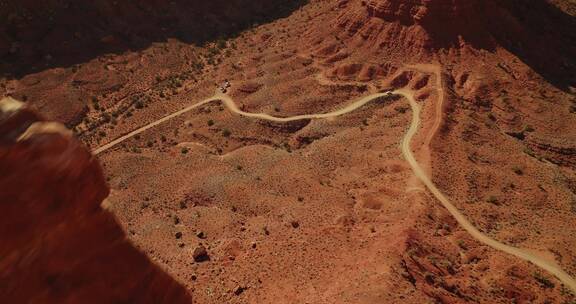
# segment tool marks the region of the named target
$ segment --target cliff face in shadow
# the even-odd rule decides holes
[[[346,7],[337,21],[340,30],[348,33],[357,40],[374,41],[368,47],[384,49],[400,45],[403,53],[412,55],[433,54],[441,50],[453,50],[467,46],[477,50],[493,52],[498,48],[504,48],[515,55],[548,81],[560,88],[565,89],[571,85],[576,85],[576,33],[567,29],[576,28],[576,18],[568,12],[570,7],[558,6],[547,0],[522,1],[516,0],[377,0],[362,1],[342,1]]]
[[[94,1],[86,0],[49,0],[40,2],[31,0],[8,0],[0,3],[0,20],[3,20],[0,31],[0,71],[6,75],[17,77],[53,66],[68,66],[86,61],[103,54],[121,52],[131,49],[142,49],[154,42],[174,38],[189,43],[199,44],[233,35],[249,28],[255,24],[269,21],[286,16],[307,1],[303,0],[257,0],[253,1],[237,0],[215,0],[211,1],[189,0],[175,0],[171,1],[153,0],[125,1],[101,0]]]
[[[19,104],[8,98],[0,100],[0,206],[0,298],[7,303],[191,303],[191,298],[185,289],[151,262],[128,241],[112,214],[101,208],[101,204],[109,192],[99,163],[79,141],[71,137],[71,133],[59,124],[42,121],[38,115],[26,109],[19,109]]]

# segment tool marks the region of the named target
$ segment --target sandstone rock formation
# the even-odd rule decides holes
[[[6,303],[191,303],[191,298],[185,289],[151,262],[129,242],[113,216],[100,205],[109,192],[98,162],[82,144],[71,136],[71,132],[59,124],[42,121],[40,117],[12,99],[6,98],[0,101],[0,205],[0,298]]]
[[[563,29],[576,27],[575,19],[546,0],[528,2],[515,0],[494,1],[458,0],[343,0],[339,5],[341,12],[336,21],[337,31],[345,33],[344,39],[348,45],[364,50],[385,52],[422,59],[433,59],[439,50],[449,50],[451,56],[457,55],[463,49],[494,51],[503,48],[515,54],[550,81],[563,86],[575,81],[574,69],[576,65],[573,59],[576,55],[576,49],[573,42],[576,38],[573,33],[567,33]],[[326,32],[322,27],[318,32]],[[316,33],[314,37],[325,35]]]

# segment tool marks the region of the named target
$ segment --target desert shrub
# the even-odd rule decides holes
[[[550,288],[550,289],[555,287],[555,284],[547,278],[542,275],[541,273],[537,272],[536,271],[533,275],[534,279],[543,287],[546,288]]]
[[[531,148],[527,147],[526,147],[523,152],[529,155],[530,156],[535,157],[535,153]]]
[[[533,132],[536,130],[530,125],[526,125],[524,128],[523,132]]]
[[[220,38],[217,42],[217,45],[216,45],[218,49],[223,49],[227,47],[227,42],[225,40],[221,39]]]
[[[466,243],[462,240],[458,240],[457,243],[460,248],[466,250],[467,248]]]
[[[492,195],[490,196],[485,200],[489,203],[496,205],[498,204],[498,199],[494,196]]]
[[[397,106],[393,109],[396,110],[398,112],[403,114],[407,112],[408,110],[409,109],[405,106]]]

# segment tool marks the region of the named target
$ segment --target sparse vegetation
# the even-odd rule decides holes
[[[403,114],[407,112],[408,111],[408,107],[404,106],[397,106],[393,109],[399,113]]]
[[[547,278],[542,275],[541,273],[537,272],[536,271],[533,275],[534,279],[544,288],[546,288],[551,289],[555,287],[555,284]]]
[[[513,168],[513,172],[518,175],[523,175],[523,171],[521,167],[517,166],[514,166]]]
[[[225,129],[222,131],[222,135],[225,137],[230,137],[231,135],[231,131],[227,130],[229,129]]]
[[[487,202],[492,204],[497,205],[499,204],[499,202],[496,196],[493,195],[489,196],[486,200]]]
[[[522,151],[526,154],[532,157],[536,157],[535,153],[531,148],[527,147],[524,147],[526,148]]]
[[[463,240],[459,240],[458,239],[457,244],[461,249],[466,250],[467,248],[466,244]]]
[[[533,132],[536,130],[530,125],[526,125],[524,128],[523,132],[529,132],[527,133]]]
[[[182,148],[181,151],[182,154],[187,154],[189,151],[189,149],[187,148]]]
[[[208,120],[207,125],[209,126],[213,126],[214,125],[214,121],[212,120]]]
[[[219,39],[216,44],[216,47],[219,49],[223,49],[227,47],[227,42],[225,40],[221,39]]]

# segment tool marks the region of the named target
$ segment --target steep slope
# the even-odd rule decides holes
[[[463,49],[494,52],[497,48],[503,48],[516,55],[551,82],[563,88],[575,84],[576,56],[576,34],[565,29],[576,27],[576,20],[545,0],[527,2],[514,0],[499,1],[453,0],[411,0],[407,1],[393,0],[344,0],[339,2],[341,12],[336,21],[338,28],[319,27],[317,36],[322,37],[336,35],[342,30],[345,34],[340,37],[348,46],[373,53],[386,53],[418,60],[426,60],[447,53],[454,59],[453,55]]]
[[[98,162],[62,125],[43,121],[36,114],[25,109],[19,109],[18,103],[8,98],[0,101],[0,183],[0,237],[0,296],[5,303],[191,303],[191,298],[184,288],[153,264],[128,241],[114,217],[99,205],[109,192]]]

